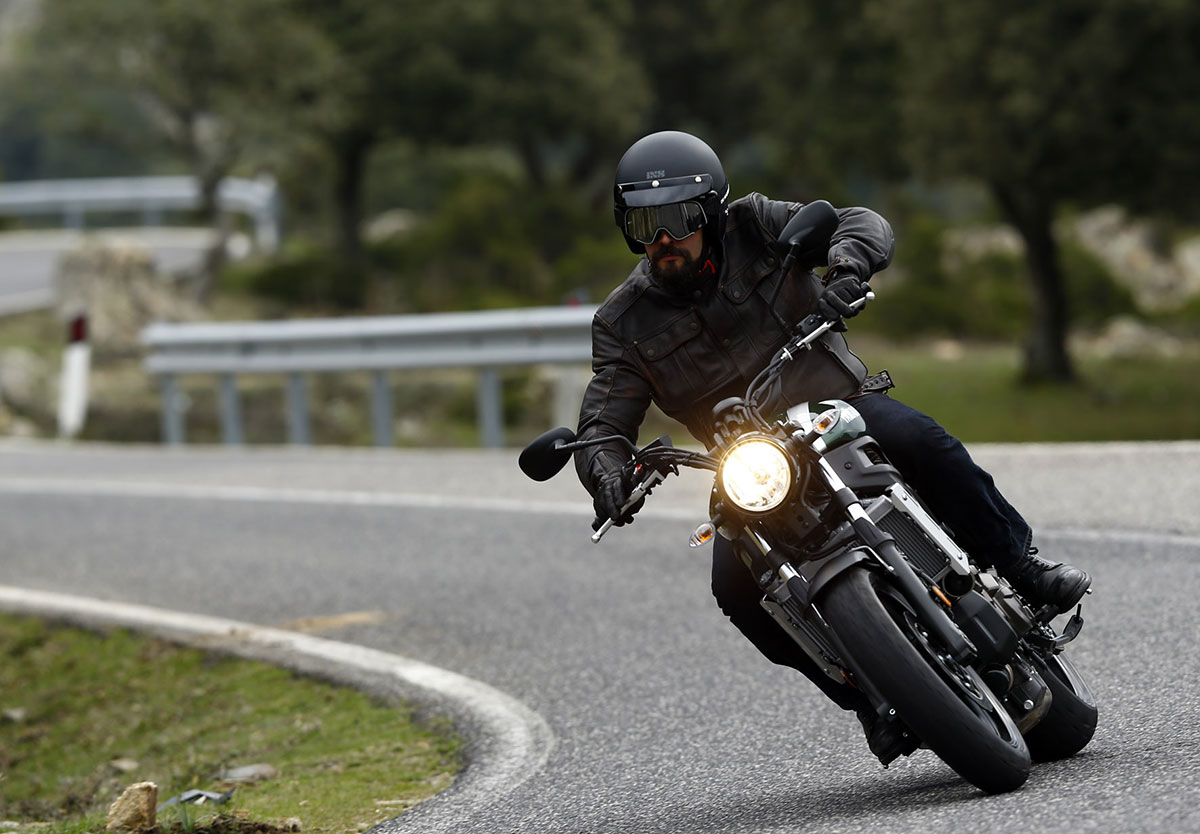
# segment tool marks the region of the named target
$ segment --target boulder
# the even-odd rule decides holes
[[[55,278],[55,304],[57,313],[65,323],[81,315],[87,315],[88,337],[95,351],[111,355],[135,355],[140,351],[138,338],[141,330],[152,321],[190,321],[206,318],[201,306],[190,298],[176,282],[158,272],[153,254],[144,243],[132,239],[90,237],[79,247],[64,254],[60,260]]]
[[[153,828],[156,823],[157,785],[152,782],[141,782],[128,786],[110,806],[107,819],[107,830],[133,832]]]

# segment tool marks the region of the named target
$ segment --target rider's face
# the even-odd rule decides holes
[[[644,246],[654,273],[661,276],[677,276],[694,271],[703,249],[703,230],[699,230],[680,240],[675,240],[665,231],[661,231],[655,241]]]

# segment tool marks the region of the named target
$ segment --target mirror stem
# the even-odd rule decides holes
[[[769,299],[768,306],[775,319],[785,333],[790,333],[795,323],[787,323],[777,311],[775,305],[778,296],[794,262],[798,253],[798,245],[791,245],[780,269],[780,277]]]
[[[624,436],[616,435],[613,436],[603,437],[582,441],[577,441],[569,443],[555,443],[554,448],[561,451],[574,451],[593,446],[616,442],[624,445],[631,454],[637,451],[637,447]]]

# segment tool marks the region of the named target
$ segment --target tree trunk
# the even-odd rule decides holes
[[[545,164],[536,142],[526,137],[516,142],[518,154],[523,164],[532,186],[537,189],[541,189],[546,185],[547,179]]]
[[[337,238],[340,252],[349,264],[360,264],[364,255],[361,232],[363,188],[367,160],[375,139],[369,131],[352,131],[337,138],[334,142],[336,172],[334,186],[334,194],[337,213]]]
[[[226,247],[228,236],[228,218],[221,212],[218,200],[218,190],[225,172],[208,170],[200,175],[201,206],[200,210],[205,222],[215,233],[213,242],[204,253],[201,282],[197,290],[198,300],[205,304],[209,302],[218,277],[226,262]]]
[[[184,144],[199,186],[199,201],[198,212],[203,223],[214,231],[214,239],[204,253],[199,276],[193,287],[193,296],[204,305],[210,301],[218,277],[226,262],[226,246],[228,235],[228,218],[223,216],[218,200],[219,185],[232,168],[239,151],[235,143],[216,144],[203,133],[198,109],[191,109],[180,115]]]
[[[1017,229],[1025,243],[1027,264],[1034,296],[1033,320],[1024,355],[1023,380],[1027,382],[1070,382],[1076,378],[1066,345],[1069,317],[1064,280],[1057,244],[1053,236],[1051,203],[1040,201],[1033,194],[1021,193],[1007,184],[993,182],[990,189],[1007,218]]]

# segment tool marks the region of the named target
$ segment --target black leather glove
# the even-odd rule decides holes
[[[602,519],[612,519],[615,526],[623,526],[633,521],[633,516],[645,503],[644,497],[622,515],[621,509],[630,497],[633,486],[621,470],[610,470],[601,477],[594,495],[594,506],[597,516]]]
[[[868,284],[860,279],[855,273],[847,269],[839,269],[835,267],[827,277],[825,288],[817,302],[818,311],[827,321],[835,321],[857,315],[865,305],[854,307],[850,305],[865,297],[870,288]]]

